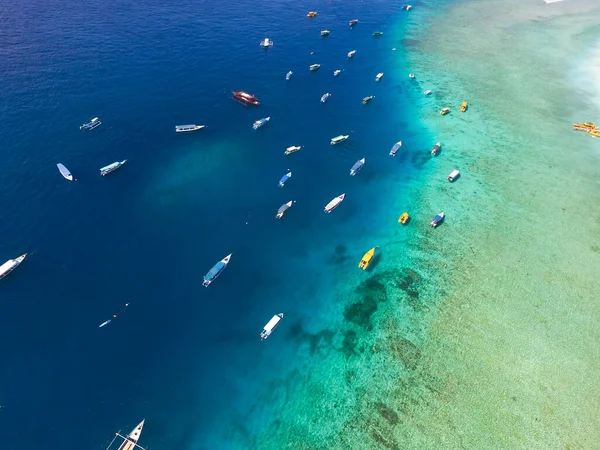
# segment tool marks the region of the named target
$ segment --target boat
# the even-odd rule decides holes
[[[232,254],[230,254],[224,258],[220,261],[215,264],[204,277],[203,286],[208,287],[223,271],[226,267],[230,260]]]
[[[80,130],[85,130],[90,131],[96,128],[101,125],[101,122],[98,117],[96,117],[87,122],[80,126]]]
[[[375,79],[375,81],[378,81],[376,82],[380,81],[381,77],[382,78],[384,74],[383,72],[379,73],[378,73]]]
[[[461,112],[466,112],[466,111],[468,107],[468,103],[465,101],[466,102],[462,102],[460,109]]]
[[[266,117],[258,120],[254,122],[253,127],[254,130],[256,130],[261,127],[265,125],[270,119],[270,117]]]
[[[364,254],[358,266],[360,268],[363,270],[366,270],[373,258],[377,247],[374,247]]]
[[[352,167],[350,171],[350,175],[353,176],[354,176],[361,170],[365,163],[366,159],[365,158],[361,158],[363,159],[358,160]]]
[[[449,182],[453,182],[454,181],[461,176],[459,170],[455,170],[451,172],[447,178]]]
[[[145,422],[144,418],[128,435],[124,436],[117,432],[115,436],[109,445],[106,450],[109,450],[114,442],[118,438],[123,439],[123,442],[119,445],[118,450],[134,450],[135,448],[139,448],[145,450],[144,448],[137,444],[140,437]]]
[[[268,38],[266,38],[260,42],[260,46],[266,49],[267,49],[273,46],[274,45],[273,41]]]
[[[205,128],[205,125],[200,125],[190,124],[188,125],[179,125],[175,126],[175,131],[179,133],[184,132],[191,132],[199,130]]]
[[[307,17],[309,18],[313,18],[313,17],[317,16],[318,13],[314,11],[311,11],[307,13]]]
[[[340,135],[333,138],[332,138],[330,143],[331,145],[335,145],[344,141],[349,138],[349,135]]]
[[[450,112],[450,108],[446,107],[440,110],[440,114],[443,115],[445,115],[449,113]]]
[[[362,104],[365,105],[369,102],[375,97],[373,96],[369,96],[364,98],[363,97]]]
[[[289,81],[290,80],[293,73],[294,72],[290,71],[286,74],[286,81]]]
[[[431,226],[435,228],[444,221],[445,215],[443,211],[441,212],[435,216],[431,223]]]
[[[327,36],[331,33],[330,32],[329,30],[322,30],[320,33],[322,37]]]
[[[352,27],[358,23],[359,22],[358,19],[353,19],[355,20],[350,20],[349,22],[349,26]]]
[[[408,5],[402,5],[401,10],[403,10],[410,11],[408,10],[412,9],[412,5],[406,4]]]
[[[66,179],[70,181],[73,181],[73,177],[69,170],[61,163],[58,163],[57,166],[62,176]]]
[[[441,147],[441,143],[439,142],[437,143],[436,143],[432,149],[431,154],[433,155],[437,155]]]
[[[294,202],[293,201],[289,201],[281,206],[278,210],[277,214],[276,215],[276,219],[281,219],[286,211],[291,207]]]
[[[330,93],[325,93],[321,98],[321,102],[324,103],[326,102],[331,95]]]
[[[375,31],[377,32],[373,32],[373,34],[371,34],[375,37],[378,37],[383,35],[383,32],[379,31]]]
[[[276,327],[277,327],[282,319],[283,319],[284,315],[283,313],[279,313],[279,314],[274,315],[264,327],[261,333],[260,334],[261,340],[264,340],[268,338]]]
[[[333,74],[334,76],[338,76],[341,72],[341,70],[337,69],[339,70],[335,70]]]
[[[0,281],[9,274],[20,265],[27,256],[27,253],[26,253],[14,259],[10,259],[0,266]]]
[[[105,176],[110,173],[118,169],[128,161],[126,160],[122,160],[124,161],[118,161],[101,168],[100,167],[100,172],[102,176]]]
[[[356,50],[354,50],[350,51],[347,55],[347,56],[349,59],[353,58],[354,54],[355,56]]]
[[[312,64],[311,66],[310,64],[309,70],[311,71],[315,71],[319,69],[320,68],[320,64]]]
[[[284,155],[288,155],[295,152],[299,151],[302,147],[303,146],[291,146],[287,148],[286,149],[284,153],[286,154]]]
[[[326,205],[324,209],[325,213],[329,213],[335,209],[344,199],[346,194],[345,193],[333,199]]]
[[[596,129],[592,130],[591,130],[587,133],[594,137],[600,137],[600,130]]]
[[[279,182],[279,187],[284,187],[286,181],[292,176],[292,172],[289,172],[282,176]]]
[[[248,105],[253,105],[257,106],[261,104],[258,98],[252,94],[248,93],[244,91],[232,91],[234,98],[243,104]]]
[[[402,141],[399,141],[395,144],[394,144],[390,151],[389,155],[391,156],[395,156],[397,152],[400,148],[402,145]]]
[[[410,72],[409,77],[410,79],[414,79],[415,77],[415,75],[411,73]]]
[[[424,90],[424,95],[430,95],[432,92],[432,90],[426,90],[425,92]]]
[[[587,122],[585,123],[580,123],[582,124],[577,123],[573,124],[573,129],[583,131],[590,132],[588,131],[593,130],[597,129],[597,128],[594,122]]]
[[[398,222],[404,225],[409,221],[409,216],[408,212],[403,212],[405,213],[402,213],[398,220]]]

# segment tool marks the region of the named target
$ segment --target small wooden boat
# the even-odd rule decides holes
[[[468,103],[465,101],[466,102],[462,102],[460,109],[461,112],[466,112],[466,111],[468,107]]]
[[[284,153],[286,154],[284,155],[288,155],[295,152],[299,151],[302,147],[300,146],[291,146],[287,148]]]
[[[343,201],[345,197],[345,193],[338,196],[333,199],[326,205],[324,209],[325,213],[329,213],[333,210]]]
[[[113,172],[121,167],[128,161],[126,160],[122,160],[124,161],[118,161],[101,168],[100,167],[100,172],[102,176],[105,176]]]
[[[437,143],[436,143],[432,149],[431,154],[435,156],[436,155],[437,155],[441,147],[441,143],[439,142]]]
[[[352,167],[350,171],[350,175],[353,176],[354,176],[361,170],[365,163],[366,159],[365,158],[361,158],[363,159],[358,160]]]
[[[331,145],[335,145],[340,143],[344,141],[349,138],[349,135],[340,135],[331,139],[330,143]]]
[[[318,13],[314,11],[311,11],[307,13],[307,17],[310,18],[314,18]]]
[[[309,70],[311,71],[315,71],[319,69],[321,65],[319,64],[313,64],[309,66]]]
[[[276,215],[276,219],[281,219],[287,210],[292,206],[294,202],[293,201],[289,201],[281,206],[278,210],[277,214]]]
[[[349,26],[352,27],[358,23],[359,22],[358,19],[353,19],[355,20],[350,20],[349,22]]]
[[[398,220],[398,222],[404,225],[409,221],[409,216],[408,212],[403,212],[405,213],[402,213]]]
[[[353,50],[351,51],[347,54],[347,56],[350,60],[351,59],[352,59],[356,52],[356,50]]]
[[[330,34],[330,30],[322,30],[320,33],[322,37],[328,36]]]
[[[179,125],[175,126],[175,130],[177,133],[190,132],[196,131],[205,128],[205,125],[202,125],[191,124],[187,125]]]
[[[381,77],[382,78],[384,74],[383,72],[379,73],[378,73],[375,79],[376,82],[380,81]]]
[[[449,113],[450,112],[450,108],[446,107],[440,110],[440,114],[443,115],[445,115]]]
[[[383,32],[379,31],[373,32],[373,37],[378,37],[383,35]]]
[[[363,97],[362,104],[365,105],[371,101],[374,97],[375,96],[369,96],[364,98]]]
[[[363,270],[366,270],[373,258],[377,247],[375,247],[366,252],[365,254],[361,260],[358,266],[360,268]]]
[[[59,171],[64,178],[70,181],[73,181],[74,179],[72,175],[68,169],[61,163],[59,163],[58,162],[57,167],[59,170]]]
[[[444,221],[445,215],[443,211],[441,212],[435,216],[430,225],[435,228],[441,224]]]

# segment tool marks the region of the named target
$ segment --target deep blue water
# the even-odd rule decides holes
[[[328,261],[338,245],[367,250],[366,237],[381,225],[368,219],[384,208],[383,189],[400,176],[409,180],[423,162],[409,152],[421,139],[409,123],[410,81],[395,77],[402,43],[393,37],[404,20],[396,1],[371,2],[208,2],[122,1],[118,7],[104,0],[93,2],[10,0],[0,10],[0,180],[1,186],[0,263],[27,251],[33,254],[0,285],[0,438],[2,449],[54,448],[59,449],[104,448],[116,430],[128,431],[144,417],[148,420],[140,443],[155,448],[237,448],[226,431],[238,423],[261,423],[254,405],[263,403],[267,384],[296,363],[296,343],[283,324],[268,342],[260,343],[258,333],[274,312],[291,311],[289,322],[315,328],[327,325],[327,279],[337,272],[356,265],[354,256],[342,267]],[[209,289],[201,288],[202,275],[228,253],[234,253],[229,267]],[[263,103],[256,109],[231,101],[230,91],[242,89],[257,94]],[[188,135],[174,134],[174,124],[206,123],[207,129]],[[105,178],[99,176],[98,168],[127,157],[127,166]],[[324,204],[345,191],[349,196],[331,216],[323,213]],[[281,222],[273,220],[278,207],[289,199],[298,201]],[[78,125],[98,115],[104,124],[90,133],[80,131]],[[55,168],[62,161],[80,181],[67,183]],[[400,138],[407,152],[392,160],[386,152]],[[356,178],[347,175],[351,165],[363,156],[368,162]],[[129,301],[131,305],[106,328],[97,327]],[[278,179],[290,168],[294,175],[283,190],[277,187]],[[257,132],[251,129],[253,121],[271,115],[271,122]],[[339,134],[352,134],[341,146],[329,146],[329,140]],[[266,52],[257,45],[267,35],[276,45]],[[282,155],[289,145],[305,146],[293,156]],[[366,108],[359,101],[368,94],[377,96]],[[304,16],[311,8],[320,12],[314,21]],[[318,100],[325,91],[333,94],[324,106]],[[322,63],[320,71],[309,73],[309,64]],[[361,21],[353,30],[346,23],[356,17]],[[349,62],[345,54],[354,48],[358,54]],[[387,73],[379,84],[373,80],[379,71]],[[333,32],[325,39],[318,34],[325,27]],[[384,30],[384,37],[373,39],[372,31]],[[290,82],[284,81],[287,70],[295,72]],[[332,73],[337,68],[344,70],[336,79]]]

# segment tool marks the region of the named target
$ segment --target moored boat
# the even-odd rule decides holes
[[[353,19],[355,20],[350,20],[349,22],[349,26],[352,27],[358,23],[359,22],[358,19]]]
[[[14,259],[10,259],[0,266],[0,281],[9,274],[20,265],[27,256],[27,253],[26,253]]]
[[[466,111],[468,107],[468,103],[465,101],[466,102],[462,102],[460,109],[461,112],[466,112]]]
[[[126,160],[122,160],[124,161],[118,161],[101,168],[100,167],[100,172],[102,176],[105,176],[110,173],[118,169],[128,161]]]
[[[266,38],[260,42],[260,46],[266,49],[267,49],[273,46],[273,41],[268,38]]]
[[[292,172],[291,171],[282,176],[281,179],[279,181],[279,187],[284,187],[285,184],[288,179],[291,178],[292,174]]]
[[[261,333],[260,334],[261,340],[264,340],[268,338],[274,330],[279,324],[282,319],[283,319],[284,315],[283,313],[279,313],[279,314],[274,315],[264,327]]]
[[[379,31],[373,32],[373,37],[378,37],[383,35],[383,32]]]
[[[585,123],[577,123],[573,124],[573,129],[581,131],[584,131],[589,132],[589,131],[597,129],[597,128],[594,122],[587,122]]]
[[[435,156],[436,155],[437,155],[441,147],[441,143],[439,142],[437,142],[432,149],[431,154]]]
[[[139,439],[145,422],[143,419],[128,435],[124,436],[119,433],[120,432],[115,433],[115,436],[109,445],[106,450],[110,449],[117,438],[123,439],[123,442],[119,444],[118,450],[133,450],[137,448],[144,450],[146,450],[138,444]]]
[[[391,156],[395,156],[397,152],[401,147],[402,145],[402,141],[398,141],[391,149],[389,155]]]
[[[61,163],[58,163],[57,166],[62,176],[66,179],[70,181],[73,181],[73,177],[69,170]]]
[[[175,131],[179,133],[186,132],[191,132],[199,130],[205,128],[205,125],[202,125],[190,124],[188,125],[179,125],[175,126]]]
[[[307,17],[309,18],[313,18],[313,17],[317,16],[318,13],[314,11],[311,11],[307,13]]]
[[[276,215],[276,219],[281,219],[287,210],[292,206],[294,202],[293,201],[289,201],[281,206],[278,210],[277,214]]]
[[[402,5],[401,9],[404,10],[408,11],[412,9],[412,5],[408,4],[406,5]]]
[[[270,117],[265,117],[254,122],[253,127],[254,130],[256,130],[261,127],[265,125],[270,119]]]
[[[294,72],[290,71],[286,74],[286,81],[289,81],[290,80],[293,73]]]
[[[444,221],[445,215],[443,211],[441,212],[435,216],[430,225],[435,228],[439,225]]]
[[[358,160],[352,167],[350,171],[350,175],[353,176],[354,176],[361,170],[365,163],[366,159],[365,158],[361,158],[363,159]]]
[[[354,58],[352,57],[356,54],[356,50],[354,50],[350,51],[347,55],[347,56],[349,59]]]
[[[334,76],[338,76],[341,72],[342,71],[338,69],[336,70],[335,70],[333,74]]]
[[[454,181],[461,176],[459,170],[455,170],[451,172],[447,178],[449,182],[453,182]]]
[[[600,130],[596,129],[591,130],[587,133],[594,137],[600,137]]]
[[[331,95],[330,93],[324,93],[326,94],[322,95],[321,100],[322,103],[325,103]]]
[[[440,110],[440,114],[443,115],[445,115],[449,113],[450,112],[450,108],[449,107],[445,107]]]
[[[410,79],[414,79],[415,77],[415,75],[411,73],[410,72],[409,77]]]
[[[207,287],[223,272],[230,260],[232,254],[230,254],[224,258],[220,261],[215,264],[204,277],[202,285]]]
[[[349,135],[340,135],[333,138],[332,138],[330,143],[331,145],[335,145],[340,143],[344,141],[349,138]]]
[[[284,155],[288,155],[295,152],[299,151],[302,147],[303,146],[291,146],[287,148],[286,149],[284,153],[286,154]]]
[[[432,92],[432,90],[426,90],[425,92],[424,90],[424,95],[430,95]]]
[[[409,216],[408,212],[403,212],[405,213],[402,213],[398,220],[398,222],[404,225],[409,221]]]
[[[325,206],[324,211],[327,213],[329,213],[337,207],[344,199],[346,194],[345,193],[333,199]]]
[[[256,106],[260,105],[260,101],[259,100],[255,95],[248,93],[244,91],[232,91],[234,98],[243,104],[248,105],[252,105]]]
[[[309,70],[311,71],[315,71],[319,69],[320,68],[320,64],[313,64],[309,66]]]
[[[322,30],[320,33],[322,37],[327,36],[330,34],[330,30]]]
[[[366,270],[373,258],[377,247],[374,247],[367,252],[365,253],[358,266],[360,268],[363,270]]]
[[[101,122],[98,117],[95,117],[88,122],[83,124],[80,126],[80,130],[85,130],[90,131],[96,128],[101,125]]]
[[[365,105],[371,101],[375,96],[369,96],[364,98],[363,97],[362,104]]]
[[[378,81],[376,82],[380,81],[381,77],[382,78],[384,74],[383,72],[379,73],[378,73],[375,79],[375,81]]]

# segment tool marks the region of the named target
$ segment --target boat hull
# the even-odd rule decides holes
[[[9,260],[0,266],[0,281],[4,278],[17,268],[23,261],[26,258],[27,254],[23,254],[17,258]]]

